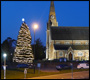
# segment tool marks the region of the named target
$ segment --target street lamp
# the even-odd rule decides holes
[[[35,31],[38,27],[38,25],[36,24],[34,24],[34,60],[35,58]]]
[[[74,64],[70,63],[71,67],[72,77],[73,80],[73,65]]]
[[[7,54],[5,52],[3,55],[4,59],[4,63],[3,67],[4,71],[4,79],[6,79],[6,58]]]
[[[35,31],[38,27],[38,25],[36,24],[34,24],[34,74],[35,72]]]

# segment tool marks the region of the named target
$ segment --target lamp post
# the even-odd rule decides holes
[[[73,80],[73,65],[74,64],[70,63],[71,67],[72,78]]]
[[[6,79],[6,58],[7,54],[5,52],[3,55],[4,59],[4,63],[3,67],[4,71],[4,79]]]
[[[38,25],[36,24],[34,24],[34,74],[35,72],[35,31],[38,27]]]
[[[38,25],[36,24],[34,24],[34,60],[35,58],[35,31],[38,27]]]

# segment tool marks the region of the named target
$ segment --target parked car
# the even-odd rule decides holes
[[[77,66],[78,70],[79,69],[85,68],[83,69],[88,68],[89,68],[89,64],[87,63],[79,63]]]
[[[55,67],[57,68],[55,69],[59,70],[66,69],[70,69],[71,67],[71,65],[63,64],[61,64]]]
[[[89,62],[84,60],[79,63],[87,63]]]
[[[20,68],[29,68],[29,65],[25,64],[19,64],[15,67]]]
[[[62,62],[66,62],[67,60],[67,58],[60,58],[59,61]]]

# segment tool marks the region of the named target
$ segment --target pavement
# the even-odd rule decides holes
[[[89,71],[83,71],[79,72],[75,72],[74,71],[73,76],[72,78],[72,73],[68,73],[58,74],[46,76],[37,77],[29,78],[27,79],[89,79]]]

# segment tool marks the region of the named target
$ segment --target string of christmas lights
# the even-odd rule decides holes
[[[17,43],[14,53],[13,61],[20,63],[33,63],[34,57],[32,52],[31,41],[31,37],[30,33],[29,28],[25,22],[23,22],[20,29],[17,41]]]

